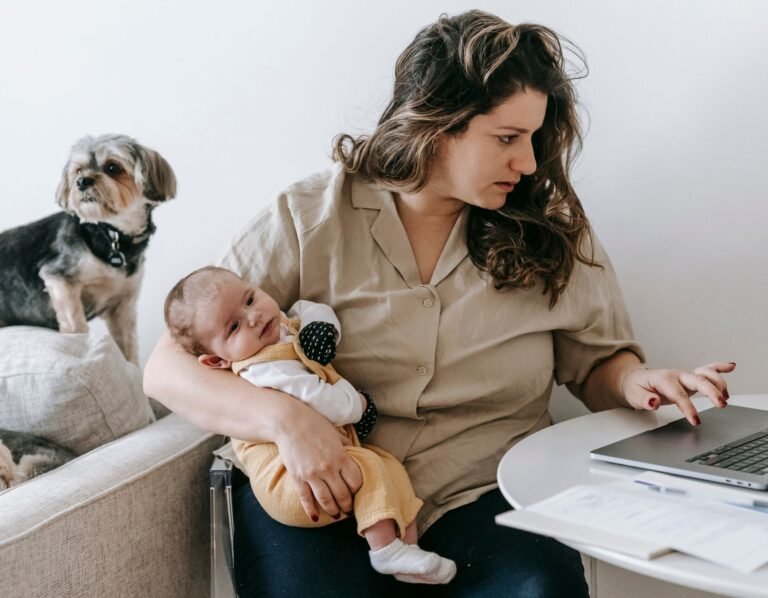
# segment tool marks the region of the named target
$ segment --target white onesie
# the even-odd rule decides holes
[[[310,371],[298,360],[280,360],[249,364],[238,374],[257,386],[272,388],[290,394],[306,403],[337,426],[359,422],[363,412],[363,407],[359,392],[346,380],[342,378],[334,384],[329,384]],[[284,314],[291,319],[299,319],[301,323],[300,330],[313,321],[322,321],[334,325],[339,334],[337,341],[341,340],[341,326],[333,310],[327,305],[304,300],[299,300]],[[280,343],[292,343],[294,338],[285,325],[280,323]]]

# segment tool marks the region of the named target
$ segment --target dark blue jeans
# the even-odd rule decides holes
[[[263,596],[295,597],[302,596],[349,597],[353,596],[405,598],[411,596],[492,597],[588,597],[588,592],[580,557],[576,551],[552,539],[496,525],[493,516],[511,508],[498,490],[487,493],[475,502],[447,513],[426,532],[418,542],[421,547],[452,559],[457,563],[458,574],[447,586],[405,584],[373,570],[369,562],[367,541],[357,535],[354,520],[348,519],[320,529],[293,528],[275,522],[260,508],[246,480],[234,491],[236,581],[240,598]]]

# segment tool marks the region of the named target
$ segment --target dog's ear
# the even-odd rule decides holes
[[[57,187],[55,200],[57,204],[66,211],[69,211],[69,199],[71,188],[71,183],[69,175],[69,162],[64,168],[61,177],[61,179]]]
[[[161,202],[176,196],[176,177],[168,162],[158,153],[148,148],[139,145],[136,149],[138,156],[135,175],[136,181],[145,197],[153,201]]]

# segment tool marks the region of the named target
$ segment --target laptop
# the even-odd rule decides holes
[[[693,428],[685,418],[591,451],[591,458],[640,468],[760,490],[768,490],[768,411],[735,406],[729,406],[724,409],[711,408],[699,413],[701,425]]]

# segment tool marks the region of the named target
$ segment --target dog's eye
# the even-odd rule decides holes
[[[112,176],[116,176],[123,172],[122,167],[116,163],[111,162],[106,165],[104,170],[108,175]]]

